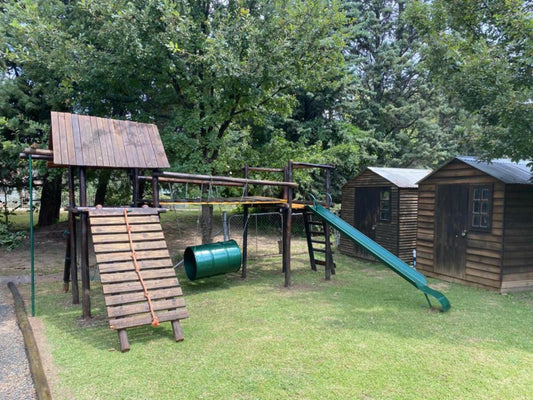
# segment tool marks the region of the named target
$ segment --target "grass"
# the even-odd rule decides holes
[[[117,334],[108,328],[102,294],[98,283],[92,283],[93,321],[80,321],[81,307],[70,305],[70,296],[60,292],[60,283],[42,283],[37,286],[37,315],[44,321],[45,330],[59,374],[57,393],[69,393],[60,398],[93,399],[471,399],[530,399],[533,382],[533,292],[504,296],[483,290],[429,280],[451,300],[452,309],[444,314],[428,308],[424,295],[380,264],[365,263],[342,255],[336,255],[337,273],[330,282],[324,282],[323,273],[310,271],[305,258],[301,256],[293,261],[293,287],[284,289],[279,257],[257,260],[249,264],[249,277],[243,281],[236,273],[189,283],[182,270],[178,272],[191,318],[182,321],[186,341],[173,343],[170,323],[164,323],[159,328],[143,327],[128,330],[131,351],[123,354],[119,352]]]
[[[30,227],[29,219],[30,215],[29,211],[17,211],[9,216],[9,225],[12,230],[25,230],[29,231]],[[60,211],[60,216],[57,222],[63,222],[68,220],[68,213],[64,211]],[[39,215],[39,211],[34,211],[33,216],[34,226],[37,226]]]

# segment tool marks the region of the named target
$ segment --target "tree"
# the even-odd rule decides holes
[[[325,79],[323,84],[309,90],[296,89],[295,96],[297,101],[290,115],[283,118],[275,114],[268,116],[261,125],[250,124],[250,143],[241,151],[247,161],[256,165],[269,165],[279,167],[284,167],[289,159],[312,163],[333,164],[337,167],[332,177],[332,193],[335,200],[340,200],[341,188],[348,179],[355,175],[364,161],[361,156],[359,142],[366,135],[347,121],[345,115],[351,104],[352,76],[344,70],[337,70],[335,74]],[[295,170],[295,180],[300,184],[295,196],[310,199],[310,194],[318,198],[324,195],[324,171],[314,170]],[[272,159],[272,155],[276,155],[276,159]]]
[[[249,142],[248,135],[250,125],[262,126],[273,114],[285,119],[297,102],[294,92],[298,88],[309,88],[323,81],[323,77],[342,64],[341,49],[343,43],[337,31],[343,17],[331,2],[313,0],[304,2],[266,1],[217,2],[213,1],[190,2],[188,10],[182,9],[180,14],[192,33],[185,38],[169,37],[167,42],[176,43],[171,55],[172,65],[176,72],[172,75],[172,83],[179,100],[178,106],[164,132],[166,141],[174,144],[169,153],[172,159],[182,168],[209,173],[227,173],[227,160],[237,157],[243,143]],[[210,226],[210,207],[203,207],[203,242],[210,240],[206,227]],[[220,158],[221,150],[226,154]]]
[[[362,150],[367,154],[361,157],[371,163],[400,167],[435,166],[455,153],[460,145],[455,132],[442,124],[452,111],[438,90],[429,80],[423,61],[418,31],[412,23],[406,18],[409,0],[365,0],[344,2],[344,7],[348,16],[348,45],[346,51],[346,62],[357,79],[354,101],[351,113],[353,124],[368,134],[360,139]]]
[[[485,158],[508,156],[513,159],[533,159],[533,22],[532,17],[533,5],[530,1],[514,0],[486,0],[446,1],[439,0],[430,2],[414,1],[410,11],[410,17],[421,33],[425,45],[423,49],[426,65],[430,69],[432,81],[442,89],[453,104],[467,111],[480,127],[476,137]]]
[[[8,3],[3,10],[3,20],[7,39],[4,48],[10,63],[47,96],[49,106],[67,110],[111,117],[115,116],[143,121],[154,121],[159,125],[168,155],[174,168],[203,173],[227,173],[226,163],[220,159],[221,148],[227,153],[246,139],[250,120],[259,125],[269,114],[288,115],[296,103],[295,88],[308,88],[342,63],[342,39],[338,31],[344,18],[335,2],[319,0],[297,2],[256,0],[148,1],[50,1],[27,0]],[[204,209],[205,215],[209,218],[209,209]],[[207,231],[203,241],[210,240]]]
[[[50,112],[52,108],[60,110],[64,108],[56,101],[60,98],[58,89],[59,85],[53,73],[48,74],[49,69],[42,68],[40,63],[31,62],[33,58],[42,54],[30,55],[33,45],[40,45],[37,33],[34,38],[29,35],[34,27],[25,20],[21,10],[33,15],[35,11],[35,2],[8,2],[2,5],[0,17],[0,59],[1,76],[0,83],[0,139],[18,151],[2,152],[2,163],[9,166],[12,175],[16,170],[16,175],[25,174],[24,184],[27,182],[27,171],[18,158],[21,150],[33,144],[46,145],[48,140]],[[53,178],[49,180],[49,173],[40,164],[40,171],[43,178],[43,194],[40,201],[48,207],[41,207],[39,215],[39,225],[43,226],[52,224],[57,220],[60,204],[61,185],[56,183],[61,181],[61,173],[53,172]],[[15,15],[23,17],[18,19]]]

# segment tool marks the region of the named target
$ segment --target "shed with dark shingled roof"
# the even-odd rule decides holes
[[[496,159],[484,161],[472,156],[459,156],[444,164],[419,182],[419,198],[417,244],[418,268],[426,275],[492,289],[502,292],[533,290],[533,248],[531,244],[533,237],[533,175],[530,167],[531,161],[514,162],[508,159]]]

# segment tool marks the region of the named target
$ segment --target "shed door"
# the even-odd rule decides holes
[[[355,227],[367,236],[373,240],[375,240],[376,234],[376,228],[379,218],[380,192],[383,188],[375,187],[357,187],[355,190]]]
[[[437,190],[435,243],[435,272],[461,278],[465,278],[467,239],[466,237],[468,217],[468,204],[469,186],[462,184],[451,184],[449,185],[438,185]]]

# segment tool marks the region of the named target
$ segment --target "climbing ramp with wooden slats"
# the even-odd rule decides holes
[[[143,208],[96,208],[85,209],[89,216],[94,248],[107,309],[110,328],[117,330],[122,351],[130,350],[126,330],[128,328],[151,324],[155,326],[162,322],[168,321],[172,323],[175,341],[184,340],[179,320],[189,317],[182,292],[172,264],[163,233],[157,209]]]

